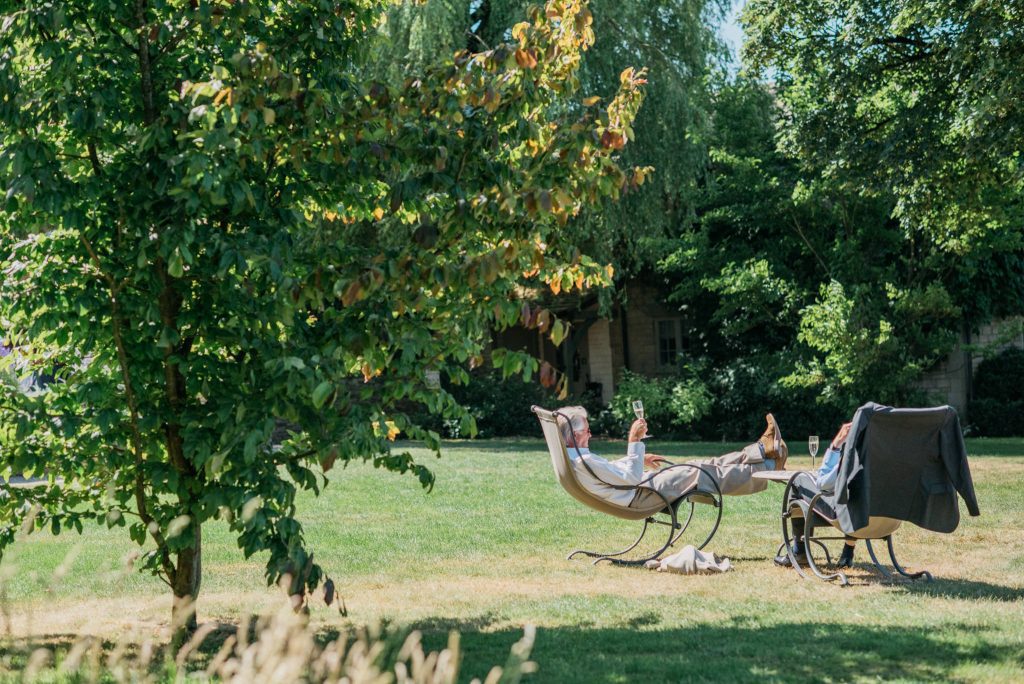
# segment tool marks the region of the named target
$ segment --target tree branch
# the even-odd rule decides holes
[[[104,271],[94,248],[86,235],[81,231],[79,235],[95,267],[108,283],[110,293],[112,330],[129,411],[129,421],[135,461],[134,492],[139,516],[146,525],[148,531],[156,542],[161,556],[161,564],[169,580],[173,579],[175,570],[167,546],[166,541],[148,510],[146,503],[145,483],[143,477],[143,469],[144,459],[137,398],[132,387],[128,359],[121,329],[121,315],[118,297],[120,289],[112,276]]]
[[[641,46],[657,54],[675,75],[680,81],[687,81],[686,77],[669,55],[656,45],[644,41],[633,35],[628,34],[619,24],[612,19],[605,16],[602,21],[612,27],[620,36],[626,40]]]
[[[137,52],[139,60],[142,97],[143,101],[143,116],[146,126],[151,125],[156,119],[156,113],[153,95],[152,72],[149,51],[149,42],[145,26],[145,17],[146,5],[145,0],[136,0],[135,7],[135,13],[138,48]]]
[[[89,159],[96,177],[103,177],[102,168],[99,160],[95,143],[89,142],[87,145]]]

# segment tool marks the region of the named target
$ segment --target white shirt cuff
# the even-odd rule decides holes
[[[641,457],[645,455],[645,443],[641,441],[636,442],[632,442],[628,444],[627,455],[632,456],[641,456]]]

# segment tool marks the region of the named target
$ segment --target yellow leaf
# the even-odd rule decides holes
[[[582,104],[587,107],[592,106],[600,101],[600,96],[592,96],[584,99]]]
[[[559,275],[551,280],[549,284],[552,291],[555,295],[559,294],[561,290],[561,276]]]
[[[384,215],[384,210],[380,207],[376,207],[372,212],[374,217],[378,221],[382,219]]]
[[[263,108],[262,112],[265,125],[269,126],[273,124],[276,119],[276,115],[275,111],[271,108]]]
[[[558,400],[565,400],[568,396],[569,391],[568,380],[568,375],[563,375],[560,385],[560,389],[558,395]]]
[[[385,424],[387,427],[387,439],[390,441],[394,441],[400,432],[400,430],[394,421],[386,421]]]

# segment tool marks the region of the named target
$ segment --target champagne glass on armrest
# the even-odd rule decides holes
[[[811,468],[815,469],[815,459],[819,449],[819,435],[811,435],[808,439],[808,448],[811,458]]]

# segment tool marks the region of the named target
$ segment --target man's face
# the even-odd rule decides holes
[[[584,448],[588,447],[591,435],[591,431],[589,427],[589,422],[585,419],[583,419],[583,427],[579,430],[574,432],[577,446]]]

